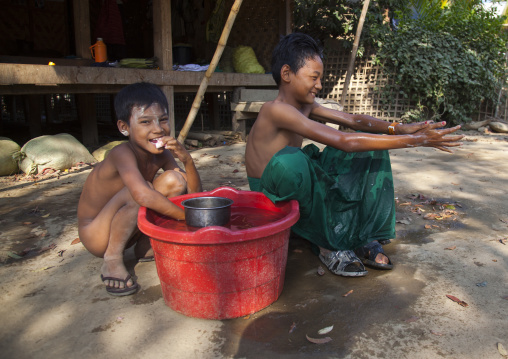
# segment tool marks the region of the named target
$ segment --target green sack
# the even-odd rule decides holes
[[[111,150],[118,145],[123,144],[121,143],[129,142],[124,140],[125,141],[114,141],[107,144],[94,151],[92,154],[95,159],[99,162],[103,161]]]
[[[264,74],[265,72],[264,68],[260,65],[252,48],[248,46],[239,46],[234,50],[233,57],[233,65],[236,72],[239,73]]]
[[[17,154],[20,169],[26,174],[35,174],[42,173],[45,169],[60,170],[68,169],[81,162],[86,163],[91,163],[96,162],[95,158],[91,155],[87,149],[76,139],[72,135],[63,133],[63,134],[41,136],[28,141]]]
[[[12,156],[20,150],[20,146],[15,142],[8,138],[4,137],[0,137],[0,176],[6,176],[14,174],[19,172],[18,162]]]

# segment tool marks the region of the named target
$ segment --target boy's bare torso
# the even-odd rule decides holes
[[[83,224],[94,219],[106,204],[110,201],[112,197],[126,186],[120,175],[113,159],[122,160],[129,160],[129,157],[135,156],[128,143],[124,143],[114,148],[104,160],[96,165],[88,177],[84,185],[78,207],[78,221]],[[164,157],[155,155],[153,161],[142,161],[136,158],[137,166],[144,179],[148,182],[152,182],[157,172],[161,167],[164,161]]]
[[[279,151],[287,146],[296,147],[301,147],[303,142],[303,136],[289,130],[281,128],[277,124],[277,119],[275,118],[277,111],[285,111],[288,106],[294,107],[278,99],[265,103],[261,109],[257,118],[249,134],[246,149],[245,156],[247,175],[253,178],[260,178],[265,168],[273,156]],[[308,118],[312,109],[313,105],[307,104],[303,104],[299,112]]]

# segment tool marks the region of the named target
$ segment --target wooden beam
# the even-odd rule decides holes
[[[74,30],[76,51],[76,55],[84,59],[92,59],[89,47],[91,46],[90,20],[89,7],[89,0],[72,0],[73,7],[74,19]]]
[[[79,119],[81,124],[82,136],[82,143],[86,146],[93,147],[98,145],[98,132],[96,110],[93,94],[80,94],[76,95],[78,114]]]
[[[161,70],[172,71],[173,62],[172,61],[172,46],[171,11],[171,0],[153,0],[153,19],[154,41],[154,55]],[[174,87],[161,84],[160,87],[163,92],[167,97],[169,106],[169,120],[171,132],[174,137],[176,133],[175,126],[174,95]]]
[[[2,85],[40,85],[44,86],[57,85],[127,85],[135,82],[144,81],[150,82],[160,86],[199,86],[203,77],[203,72],[189,72],[166,70],[115,68],[69,66],[56,66],[21,64],[0,64],[0,93],[2,93]],[[208,83],[208,87],[277,87],[270,74],[215,73]]]

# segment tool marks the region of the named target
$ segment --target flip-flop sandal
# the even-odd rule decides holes
[[[378,242],[382,245],[386,245],[391,243],[391,240],[390,239],[387,239],[383,240],[378,240]]]
[[[147,257],[142,257],[138,259],[138,262],[150,262],[154,261],[154,256],[145,256]]]
[[[101,279],[103,282],[107,280],[122,282],[124,283],[124,288],[117,288],[109,286],[106,285],[106,290],[110,295],[115,296],[125,296],[130,295],[136,293],[139,288],[139,284],[133,280],[133,285],[131,286],[127,286],[127,282],[133,277],[129,274],[124,280],[118,278],[112,277],[104,277],[101,273]]]
[[[385,254],[381,245],[378,241],[374,241],[364,246],[359,248],[354,251],[357,256],[361,259],[362,263],[367,266],[379,269],[389,270],[393,269],[393,265],[390,259]],[[380,253],[387,257],[389,262],[388,264],[384,263],[379,263],[375,261],[376,257]]]
[[[364,266],[359,259],[352,250],[345,250],[343,251],[338,251],[330,252],[326,255],[319,254],[320,260],[324,263],[331,272],[337,275],[351,277],[358,277],[367,275],[368,272],[366,271]]]

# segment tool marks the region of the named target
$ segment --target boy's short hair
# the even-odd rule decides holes
[[[133,107],[150,107],[154,102],[158,104],[167,111],[169,111],[168,106],[169,108],[168,102],[166,97],[159,87],[153,84],[145,82],[140,82],[129,85],[123,88],[115,97],[114,105],[117,118],[122,121],[129,123]]]
[[[310,36],[303,33],[292,33],[282,38],[275,48],[272,55],[272,75],[277,85],[280,86],[281,80],[280,72],[282,67],[286,64],[290,67],[292,72],[296,73],[301,68],[305,65],[306,60],[311,59],[317,56],[322,59],[323,57],[323,52],[317,41]]]

